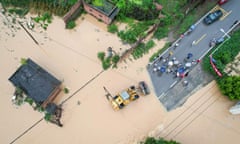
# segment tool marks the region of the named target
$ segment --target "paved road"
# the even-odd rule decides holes
[[[238,0],[230,0],[229,2],[220,7],[223,11],[224,12],[224,16],[218,21],[217,21],[212,24],[207,26],[208,25],[203,24],[202,19],[199,20],[195,25],[196,25],[194,31],[189,34],[190,35],[185,35],[179,43],[179,46],[175,49],[174,50],[174,46],[170,47],[164,54],[160,56],[164,59],[165,59],[170,55],[169,60],[170,60],[174,57],[184,65],[185,65],[184,60],[187,56],[188,53],[192,53],[193,57],[188,60],[190,62],[193,60],[201,59],[204,54],[210,49],[209,44],[210,40],[214,38],[219,38],[226,34],[219,29],[223,29],[226,33],[227,32],[236,20],[240,20],[239,10],[240,8],[240,1]],[[162,67],[163,63],[163,60],[159,60],[154,64],[148,67],[148,71],[154,86],[155,92],[159,99],[163,98],[169,90],[173,88],[173,87],[182,79],[178,77],[176,78],[175,76],[176,74],[172,72],[167,74],[166,72],[162,73],[161,77],[160,75],[159,77],[158,72],[154,72],[153,73],[154,69]],[[191,75],[193,78],[195,73],[190,72],[188,77]],[[192,43],[194,40],[196,44],[192,45]],[[195,67],[193,66],[189,68],[191,72],[191,69]],[[172,56],[171,53],[172,53],[174,54]]]

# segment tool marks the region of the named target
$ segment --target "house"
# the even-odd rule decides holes
[[[78,0],[75,5],[73,5],[71,9],[64,15],[63,19],[66,24],[71,20],[73,20],[78,14],[82,6],[83,6],[84,10],[88,13],[107,24],[111,24],[111,23],[114,19],[117,14],[118,14],[119,10],[114,4],[109,1],[105,0],[102,0],[102,4],[97,6],[92,3],[92,0]]]
[[[119,10],[114,4],[109,1],[105,0],[102,0],[102,4],[98,5],[95,5],[91,2],[87,2],[83,0],[83,5],[86,12],[87,10],[87,12],[95,17],[100,20],[107,24],[111,24],[111,23],[114,19],[117,14],[118,14]]]
[[[25,64],[21,65],[17,70],[9,79],[9,80],[14,86],[19,88],[30,98],[32,98],[35,103],[40,106],[44,108],[46,108],[48,104],[52,103],[52,102],[56,97],[61,90],[60,86],[61,82],[34,62],[30,59],[27,59]]]

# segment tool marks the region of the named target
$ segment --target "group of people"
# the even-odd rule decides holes
[[[159,60],[155,61],[153,68],[153,73],[157,73],[159,77],[160,76],[164,73],[168,73],[166,74],[172,73],[174,76],[174,78],[180,77],[182,78],[188,75],[189,69],[194,65],[200,62],[200,60],[197,60],[193,58],[193,54],[192,53],[188,53],[185,58],[184,58],[182,62],[181,62],[173,55],[173,51],[169,51],[169,55],[164,58],[163,56],[158,57],[158,59]]]
[[[178,77],[182,77],[182,78],[188,75],[189,69],[194,65],[200,62],[200,60],[193,59],[193,55],[192,53],[188,53],[186,57],[181,62],[174,57],[174,52],[172,51],[176,50],[177,46],[178,48],[181,41],[188,33],[187,32],[185,33],[180,35],[180,37],[174,44],[173,46],[171,43],[170,47],[172,47],[167,56],[166,57],[160,56],[158,56],[154,62],[153,67],[153,72],[158,74],[160,76],[164,73],[168,73],[166,74],[172,73],[174,76],[174,78]],[[195,28],[195,25],[192,25],[189,30],[190,34]],[[191,46],[196,45],[197,42],[194,40],[191,44]]]

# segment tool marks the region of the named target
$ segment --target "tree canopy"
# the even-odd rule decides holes
[[[226,76],[224,77],[220,79],[219,78],[218,85],[222,93],[227,96],[232,100],[236,99],[240,100],[240,76]]]

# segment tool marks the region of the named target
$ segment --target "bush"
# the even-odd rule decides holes
[[[159,40],[168,36],[168,31],[169,33],[168,27],[164,26],[166,27],[162,27],[160,25],[154,33],[154,38],[155,38]]]
[[[98,55],[97,55],[99,59],[103,62],[105,55],[105,53],[103,52],[98,52]]]
[[[67,94],[69,93],[69,89],[65,87],[64,89],[64,93]]]
[[[27,64],[27,59],[23,58],[22,57],[20,61],[21,65],[23,65]]]
[[[108,32],[113,33],[119,32],[118,31],[118,29],[117,25],[113,24],[112,24],[108,26]]]
[[[136,32],[129,30],[125,32],[123,31],[118,32],[118,36],[120,37],[122,41],[132,44],[137,41],[137,36]]]
[[[52,115],[48,113],[45,113],[44,119],[47,121],[50,121],[52,117]]]
[[[50,13],[46,12],[42,15],[42,19],[45,23],[46,19],[47,21],[51,20],[52,17]]]
[[[112,58],[112,62],[115,64],[117,64],[120,59],[120,56],[118,55],[114,55]]]
[[[143,144],[181,144],[177,142],[172,140],[168,141],[163,139],[164,138],[157,139],[153,137],[147,137],[147,139],[143,142],[140,143]]]
[[[40,17],[36,17],[32,19],[34,20],[34,21],[38,23],[40,22],[41,18]]]
[[[75,21],[70,21],[66,24],[66,28],[69,29],[73,29],[76,25]]]
[[[227,96],[232,100],[240,100],[240,76],[226,76],[222,77],[222,78],[218,80],[218,85],[222,93]]]
[[[110,58],[106,58],[102,63],[102,66],[104,70],[107,70],[111,65],[111,59]]]
[[[32,98],[28,97],[27,97],[23,100],[26,102],[30,104],[31,105],[32,105],[34,101],[33,100]]]
[[[147,42],[145,46],[145,47],[147,50],[147,51],[153,47],[155,46],[155,44],[153,40],[151,40]]]

